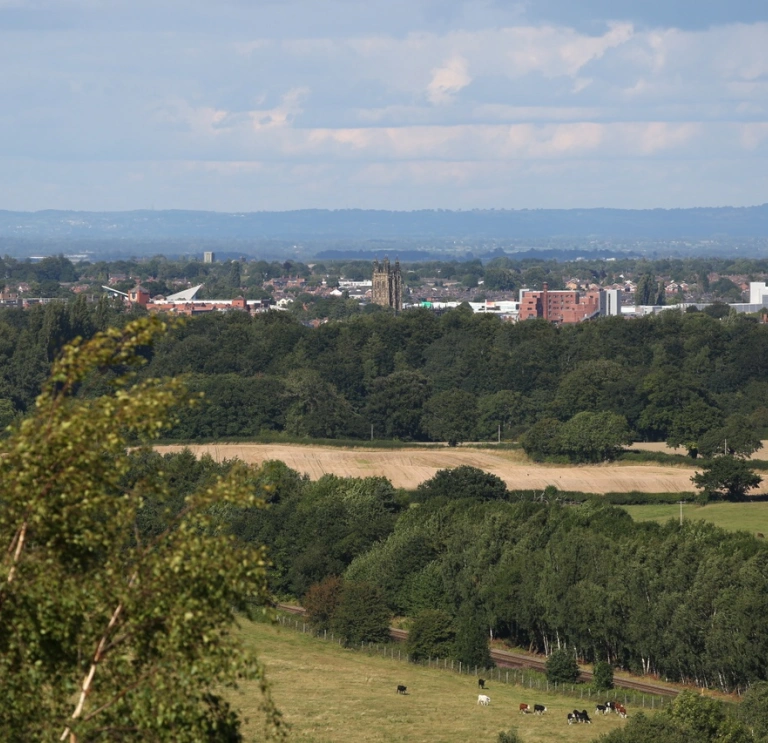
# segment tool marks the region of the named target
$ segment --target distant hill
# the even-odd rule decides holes
[[[406,212],[367,210],[303,210],[280,212],[227,213],[173,210],[161,211],[99,212],[53,211],[25,212],[0,211],[0,237],[27,240],[236,240],[289,240],[293,241],[399,239],[541,239],[552,238],[650,240],[748,238],[768,238],[768,203],[760,206],[680,209],[627,210],[615,209],[529,210],[479,210],[465,211],[425,210]]]

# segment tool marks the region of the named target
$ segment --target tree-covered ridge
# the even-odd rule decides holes
[[[745,315],[718,320],[701,313],[670,312],[635,320],[607,318],[574,326],[555,327],[541,320],[510,324],[460,308],[439,317],[427,310],[411,310],[396,316],[377,314],[311,328],[282,312],[252,316],[235,312],[194,318],[167,334],[147,355],[146,375],[188,376],[190,390],[205,393],[205,403],[190,411],[181,411],[169,435],[183,439],[257,436],[261,431],[284,432],[300,437],[369,438],[372,425],[374,437],[407,440],[483,440],[514,437],[549,420],[562,425],[566,455],[578,457],[590,437],[581,434],[592,425],[614,428],[619,439],[665,440],[708,455],[727,450],[737,455],[749,452],[768,422],[768,327]],[[0,310],[0,401],[0,416],[26,412],[34,399],[56,352],[68,340],[128,319],[106,301],[91,306],[82,300],[26,310]],[[103,383],[93,378],[80,394],[91,394]],[[613,445],[592,441],[602,455],[610,455]]]
[[[596,498],[578,506],[536,501],[521,493],[502,492],[492,476],[468,468],[440,473],[414,494],[396,491],[382,478],[355,479],[326,476],[313,483],[279,462],[266,462],[254,480],[271,492],[268,510],[237,509],[229,512],[230,529],[243,541],[266,545],[273,565],[271,588],[300,600],[309,592],[313,608],[330,627],[340,585],[327,580],[335,575],[351,585],[375,586],[391,614],[430,621],[429,633],[438,637],[446,653],[465,652],[454,642],[469,641],[465,630],[470,626],[519,646],[546,653],[563,646],[585,661],[608,661],[615,667],[729,690],[768,679],[768,631],[765,625],[768,546],[751,535],[727,532],[703,522],[657,524],[633,522],[627,513]]]

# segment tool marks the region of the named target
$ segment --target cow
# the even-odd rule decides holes
[[[519,708],[520,713],[524,713],[526,714],[531,712],[531,709],[528,703],[520,703]]]
[[[536,714],[540,715],[544,714],[547,710],[546,706],[539,704],[534,704],[534,709],[533,707],[534,714]]]
[[[616,703],[612,701],[607,701],[605,704],[606,709],[606,713],[611,712],[615,712],[616,710]]]
[[[477,704],[480,705],[484,706],[488,706],[490,702],[491,701],[489,696],[482,694],[481,693],[478,697]]]
[[[586,723],[591,724],[591,720],[586,710],[579,711],[574,709],[572,713],[568,713],[567,717],[568,721],[568,724],[579,723]]]
[[[578,717],[572,713],[569,712],[567,715],[567,720],[569,725],[580,721]]]
[[[619,717],[626,718],[627,716],[627,712],[625,707],[621,704],[617,704],[616,707],[616,712],[621,716]]]
[[[605,714],[609,711],[607,706],[606,705],[598,704],[595,709],[595,713],[604,714]]]
[[[404,696],[407,692],[407,687],[404,685],[397,685],[397,693],[400,694],[404,694]]]
[[[586,710],[582,710],[580,714],[581,720],[583,722],[589,724],[591,724],[591,720]]]
[[[486,683],[485,679],[481,678],[479,678],[478,681],[478,687],[481,689],[485,690],[485,683]]]

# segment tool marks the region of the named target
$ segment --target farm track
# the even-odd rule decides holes
[[[525,654],[491,649],[490,654],[491,658],[498,667],[528,669],[544,672],[546,668],[546,661],[542,659]],[[643,693],[674,697],[679,693],[677,690],[654,683],[622,678],[614,678],[614,686]],[[276,608],[289,613],[303,616],[307,612],[300,606],[279,603]],[[408,635],[408,631],[396,628],[390,628],[390,637],[399,642],[406,642]],[[584,682],[591,682],[594,674],[590,671],[582,670],[579,679]]]

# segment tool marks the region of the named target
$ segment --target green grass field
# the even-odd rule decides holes
[[[742,530],[753,533],[762,533],[768,535],[768,502],[757,502],[753,503],[717,503],[700,506],[693,504],[683,504],[683,519],[705,520],[730,531]],[[634,505],[622,507],[637,521],[646,521],[650,520],[663,523],[671,519],[679,519],[680,507],[676,505]]]
[[[576,707],[594,711],[594,702],[540,692],[501,682],[488,682],[489,707],[477,706],[478,689],[475,678],[348,650],[290,629],[263,624],[244,623],[241,632],[246,644],[256,649],[265,665],[274,700],[291,727],[290,740],[317,743],[401,742],[458,743],[495,743],[499,732],[515,726],[526,743],[589,741],[625,723],[614,715],[597,717],[591,725],[567,725],[566,714]],[[261,729],[258,707],[259,693],[255,686],[229,695],[231,700],[251,720],[245,731],[258,736]],[[543,716],[519,714],[520,702],[545,704],[549,711]],[[398,684],[406,684],[409,693],[405,696],[395,693]]]

